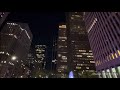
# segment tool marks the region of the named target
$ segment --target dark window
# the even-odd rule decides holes
[[[117,38],[115,34],[115,32],[113,32],[117,30],[117,29],[112,20],[111,18],[110,21],[112,23],[113,27],[114,27],[114,31],[113,30],[111,27],[111,30],[115,38],[116,40]]]
[[[120,16],[117,12],[116,15],[118,18],[120,22]]]

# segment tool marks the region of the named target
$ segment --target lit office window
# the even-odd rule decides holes
[[[76,57],[82,57],[82,55],[76,55]]]
[[[86,56],[89,57],[94,57],[92,56]]]
[[[66,56],[62,56],[63,61],[64,60],[67,60],[67,57]]]
[[[118,58],[117,54],[115,53],[116,58]]]
[[[90,61],[90,63],[95,63],[95,61]]]
[[[74,19],[74,17],[71,17],[71,19]]]
[[[89,69],[89,67],[86,67],[86,69]]]
[[[79,50],[79,52],[86,52],[86,50]]]
[[[61,54],[58,54],[58,57],[61,57]]]
[[[104,69],[102,72],[102,77],[105,78],[106,78],[106,75]]]
[[[66,28],[66,25],[62,25],[60,26],[58,27],[60,28]]]
[[[115,59],[113,53],[112,55],[112,59]]]
[[[117,78],[117,76],[115,68],[112,68],[112,72],[113,78]]]
[[[106,70],[106,76],[107,74],[108,78],[112,78],[112,77],[111,73],[109,69]]]
[[[118,49],[117,51],[120,57],[120,51]]]
[[[76,66],[76,69],[81,69],[81,67]]]
[[[102,78],[101,73],[99,72],[97,73],[99,78]]]
[[[89,50],[89,52],[92,52],[92,50]]]
[[[120,66],[117,67],[117,69],[120,76]]]

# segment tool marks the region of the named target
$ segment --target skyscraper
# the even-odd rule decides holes
[[[57,60],[57,39],[58,38],[54,37],[53,42],[52,52],[52,56],[51,69],[52,71],[56,71],[56,66],[57,62],[56,64]]]
[[[89,39],[91,48],[92,48],[93,53],[96,66],[97,71],[99,75],[99,77],[106,78],[115,78],[120,77],[120,59],[119,61],[120,55],[120,23],[120,12],[85,12],[85,21],[86,27],[88,34]]]
[[[32,34],[30,30],[29,31],[29,27],[28,24],[24,23],[20,23],[16,22],[15,23],[9,22],[7,22],[4,26],[0,33],[0,58],[1,56],[0,61],[0,77],[21,77],[19,76],[23,77],[22,75],[25,70],[25,66],[27,63],[27,56],[32,40]]]
[[[1,26],[5,20],[9,13],[10,12],[0,12],[0,29],[1,27]]]
[[[37,66],[39,66],[39,70],[45,69],[46,67],[46,60],[47,50],[47,46],[45,45],[35,45],[35,48],[36,58],[39,65]]]
[[[58,77],[61,78],[69,77],[66,75],[68,75],[68,71],[67,73],[68,69],[68,64],[67,53],[68,55],[67,46],[67,34],[66,30],[67,32],[66,25],[67,24],[62,23],[64,24],[60,24],[59,27],[58,37],[57,46],[57,65]]]
[[[69,54],[68,55],[68,59],[70,63],[69,62],[70,67],[69,65],[69,70],[73,71],[76,78],[77,77],[86,77],[84,78],[91,77],[86,73],[90,72],[88,73],[94,73],[95,71],[95,66],[94,62],[95,63],[93,59],[93,55],[90,47],[88,38],[87,33],[85,27],[85,23],[83,19],[84,19],[83,17],[83,13],[81,12],[68,12],[66,13],[67,23],[66,21],[67,25],[67,29],[68,45],[68,50]]]
[[[30,48],[27,58],[29,70],[30,70],[29,75],[29,77],[33,77],[34,75],[35,73],[36,75],[36,69],[38,66],[38,64],[35,53],[35,49],[34,48]]]

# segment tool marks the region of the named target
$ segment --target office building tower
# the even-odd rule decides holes
[[[38,64],[35,53],[35,49],[34,48],[30,48],[29,52],[27,57],[28,65],[30,71],[29,74],[30,72],[29,77],[33,78],[32,77],[36,74],[37,67],[38,69]]]
[[[69,51],[68,57],[69,63],[70,61],[69,71],[73,71],[74,75],[74,77],[83,77],[87,78],[88,76],[88,78],[92,77],[91,75],[90,77],[90,72],[92,76],[92,74],[95,74],[95,63],[93,59],[93,55],[90,47],[88,38],[87,33],[85,27],[85,23],[83,19],[84,19],[83,17],[83,13],[81,12],[68,12],[66,13],[67,25],[67,29],[68,45],[68,53]]]
[[[10,12],[0,12],[0,27],[1,29],[1,27],[9,13]],[[2,30],[0,30],[0,31],[1,31]]]
[[[20,23],[16,22],[15,23],[9,22],[7,22],[4,26],[0,33],[0,58],[1,56],[0,61],[0,77],[6,78],[9,77],[7,78],[16,77],[23,77],[22,74],[24,73],[26,66],[25,66],[27,63],[27,56],[32,40],[32,34],[29,28],[28,24],[24,23]]]
[[[58,37],[57,46],[57,67],[58,77],[60,78],[64,78],[68,77],[68,62],[67,53],[68,55],[67,46],[67,33],[66,24],[62,23],[64,24],[60,24],[59,27]]]
[[[99,77],[106,78],[116,78],[120,77],[120,59],[119,61],[120,55],[120,39],[120,12],[84,12],[85,16],[84,17],[87,31],[90,43],[90,45],[92,49],[96,66],[96,69],[98,73]]]
[[[46,68],[46,60],[47,56],[46,58],[47,52],[47,46],[45,45],[35,45],[35,48],[36,58],[39,65],[39,69],[41,70]]]
[[[51,69],[52,71],[56,71],[57,58],[57,37],[54,37],[53,41],[52,52],[52,56]]]

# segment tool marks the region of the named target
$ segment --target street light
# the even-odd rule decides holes
[[[11,60],[15,61],[17,58],[16,56],[13,56],[12,55]]]

